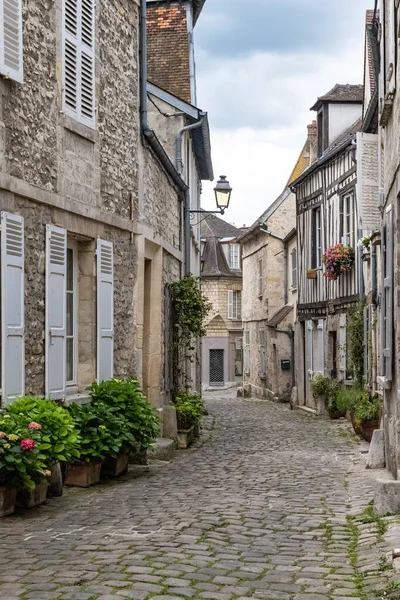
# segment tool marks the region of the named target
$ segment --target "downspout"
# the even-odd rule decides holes
[[[190,189],[190,183],[186,188],[185,192],[184,211],[184,255],[185,275],[189,275],[191,272],[190,257],[190,210],[191,206]],[[182,128],[176,136],[175,140],[176,162],[176,169],[180,177],[182,178],[183,167],[182,152],[182,141],[184,133],[202,127],[205,118],[203,115],[199,121],[195,123]]]

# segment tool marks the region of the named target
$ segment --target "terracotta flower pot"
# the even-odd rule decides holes
[[[315,270],[309,270],[311,271],[307,271],[307,279],[312,280],[316,280],[317,278],[317,271]]]
[[[371,442],[372,437],[373,433],[374,430],[379,429],[380,425],[380,424],[379,420],[374,420],[372,421],[366,421],[361,423],[360,426],[361,434],[364,439],[368,442]]]
[[[112,477],[117,477],[127,472],[129,463],[129,454],[125,453],[121,453],[115,458],[108,455],[101,467],[101,475]]]
[[[100,462],[92,463],[68,463],[67,466],[65,481],[65,485],[80,487],[89,487],[100,482],[101,465],[102,466]]]
[[[16,489],[10,486],[0,486],[0,517],[2,517],[14,513],[15,509],[17,492]]]
[[[27,508],[32,508],[40,505],[46,502],[48,485],[48,481],[44,481],[38,484],[37,484],[35,488],[31,490],[20,490],[17,495],[17,506]]]

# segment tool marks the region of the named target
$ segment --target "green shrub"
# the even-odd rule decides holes
[[[341,387],[339,383],[336,379],[331,379],[328,388],[326,396],[328,410],[331,412],[337,412],[346,413],[346,409],[344,412],[338,404],[338,395]]]
[[[175,395],[173,403],[176,409],[177,415],[178,429],[190,429],[192,426],[197,424],[205,413],[205,409],[203,401],[199,394],[191,394],[183,392]]]
[[[32,489],[51,473],[47,471],[47,458],[40,450],[41,440],[41,423],[27,423],[23,416],[5,413],[0,413],[0,485],[10,485],[22,489]]]
[[[67,410],[61,407],[55,402],[51,400],[45,400],[33,397],[22,397],[6,408],[10,414],[23,416],[28,424],[31,421],[40,423],[42,427],[41,432],[41,442],[40,449],[41,453],[45,455],[49,466],[57,462],[66,462],[78,457],[78,444],[79,442],[73,419]]]
[[[337,394],[336,398],[336,402],[338,409],[342,412],[349,412],[354,415],[355,407],[362,395],[363,391],[361,387],[357,386],[341,386]]]
[[[368,392],[364,392],[360,397],[354,408],[354,415],[356,423],[360,424],[364,422],[378,420],[380,411],[381,403],[378,395],[371,396]]]
[[[324,395],[328,398],[330,387],[331,379],[325,376],[321,375],[317,375],[311,382],[311,388],[314,399],[315,398],[320,395]]]
[[[99,402],[95,405],[89,404],[80,405],[76,404],[72,404],[68,409],[74,421],[79,437],[79,454],[77,458],[80,462],[104,461],[105,457],[110,455],[116,457],[125,448],[129,434],[126,430],[126,423],[116,410],[107,406],[103,403]]]
[[[143,393],[137,380],[133,379],[121,380],[113,379],[111,380],[92,384],[89,389],[92,395],[92,402],[93,406],[102,403],[116,410],[118,415],[121,415],[125,420],[125,424],[126,430],[131,434],[131,447],[139,446],[143,449],[149,448],[159,433],[158,419],[153,409]]]

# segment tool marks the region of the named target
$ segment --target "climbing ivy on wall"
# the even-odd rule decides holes
[[[350,365],[351,373],[359,385],[363,385],[364,381],[364,314],[365,300],[361,300],[357,305],[350,313],[347,325],[347,336],[348,356]]]

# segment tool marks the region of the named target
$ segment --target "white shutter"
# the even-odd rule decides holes
[[[65,397],[66,391],[66,278],[67,234],[66,230],[55,226],[47,225],[46,230],[46,397],[53,399],[60,399]]]
[[[313,320],[306,321],[306,367],[309,379],[313,379],[314,372],[313,371]]]
[[[97,378],[99,382],[108,380],[113,377],[114,333],[114,310],[113,243],[99,239],[97,242]]]
[[[385,4],[385,66],[386,88],[386,93],[394,93],[396,88],[395,56],[397,41],[395,19],[395,10],[394,1],[391,0]]]
[[[23,217],[1,211],[1,313],[2,335],[2,398],[4,405],[24,394],[25,364],[24,329],[24,221]]]
[[[319,374],[324,375],[325,370],[324,359],[325,352],[324,343],[324,320],[318,320],[318,349]]]
[[[247,375],[250,371],[250,333],[248,330],[244,332],[244,370]]]
[[[233,292],[234,291],[230,290],[228,292],[228,319],[232,319],[234,318],[233,303]]]
[[[369,231],[373,231],[381,227],[381,214],[377,205],[378,185],[378,134],[358,133],[357,134],[357,200],[359,208],[360,224],[360,228]]]
[[[94,23],[95,9],[94,0],[63,0],[63,85],[64,109],[67,114],[92,128],[95,124],[95,105],[94,56]]]
[[[0,73],[20,83],[23,83],[23,46],[22,23],[22,0],[0,0]]]
[[[385,219],[386,223],[384,241],[385,246],[384,251],[383,278],[384,276],[383,287],[383,305],[382,309],[383,325],[382,333],[383,341],[383,375],[387,381],[392,381],[393,361],[393,339],[394,335],[393,328],[393,255],[394,247],[393,240],[394,236],[393,227],[393,209],[387,211]]]
[[[259,286],[258,284],[259,290],[259,297],[262,297],[263,295],[263,263],[262,259],[259,259],[258,263],[259,271],[258,276],[259,274]]]
[[[346,325],[347,321],[345,312],[339,315],[339,367],[340,375],[339,379],[344,381],[346,378],[346,354],[347,356],[346,347]]]

